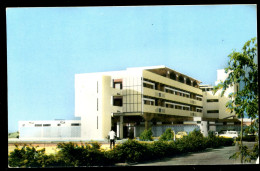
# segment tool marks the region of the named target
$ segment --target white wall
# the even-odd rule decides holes
[[[53,139],[57,140],[58,139],[80,139],[81,135],[81,126],[71,126],[72,123],[76,123],[79,124],[82,122],[79,120],[64,120],[60,121],[56,120],[53,120],[49,121],[19,121],[19,139],[24,140],[41,140],[45,139],[45,140],[49,139],[53,140]],[[41,124],[41,126],[35,126],[35,124]],[[44,126],[44,124],[48,124],[51,126]]]

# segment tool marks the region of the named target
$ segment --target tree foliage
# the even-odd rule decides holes
[[[239,91],[230,94],[229,97],[232,99],[227,103],[227,107],[233,112],[234,111],[238,117],[244,117],[245,112],[250,118],[254,119],[258,118],[258,65],[256,61],[257,57],[257,45],[256,38],[252,38],[252,39],[246,42],[242,48],[242,52],[238,52],[234,51],[229,55],[228,67],[225,68],[225,72],[229,74],[225,81],[221,83],[214,87],[214,92],[219,91],[217,90],[222,89],[222,97],[225,92],[230,86],[234,86],[240,83],[242,84]]]
[[[167,141],[175,139],[174,138],[174,133],[171,128],[167,128],[163,134],[161,135],[159,140]]]
[[[229,87],[234,86],[240,85],[240,89],[235,92],[229,94],[230,101],[225,105],[231,112],[235,112],[238,118],[242,118],[246,115],[253,120],[254,120],[249,128],[251,132],[258,132],[259,129],[258,122],[259,115],[258,110],[258,75],[257,52],[257,38],[253,38],[246,42],[243,47],[241,52],[233,51],[229,56],[228,67],[225,68],[225,73],[229,74],[225,80],[214,87],[214,93],[219,90],[222,90],[221,97]],[[247,157],[248,151],[247,147],[243,146],[242,141],[241,137],[240,147],[240,152],[233,155],[233,159],[235,157],[241,156],[241,162],[250,160]],[[243,132],[243,128],[241,128],[241,136],[242,138]],[[241,124],[243,126],[243,119]]]

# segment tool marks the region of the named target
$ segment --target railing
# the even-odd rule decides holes
[[[193,116],[191,117],[198,116],[200,117],[204,114],[201,112],[192,111],[186,110],[176,109],[163,107],[159,106],[149,105],[144,104],[143,107],[143,112],[153,113],[157,113],[171,115],[182,116],[186,116],[188,117]]]

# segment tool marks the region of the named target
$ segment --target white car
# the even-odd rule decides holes
[[[219,134],[219,137],[230,138],[237,138],[238,137],[238,133],[235,131],[226,131],[223,133]]]

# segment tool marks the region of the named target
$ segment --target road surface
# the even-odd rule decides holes
[[[223,147],[215,149],[209,148],[207,149],[203,152],[190,153],[182,155],[177,155],[179,156],[165,158],[160,160],[147,162],[135,164],[134,166],[159,166],[180,165],[224,165],[237,164],[241,164],[239,159],[233,160],[235,159],[229,159],[229,157],[237,151],[238,151],[238,146],[231,146],[227,147]],[[255,142],[244,142],[244,144],[248,146],[251,150]],[[252,161],[251,164],[255,164],[255,161]]]

